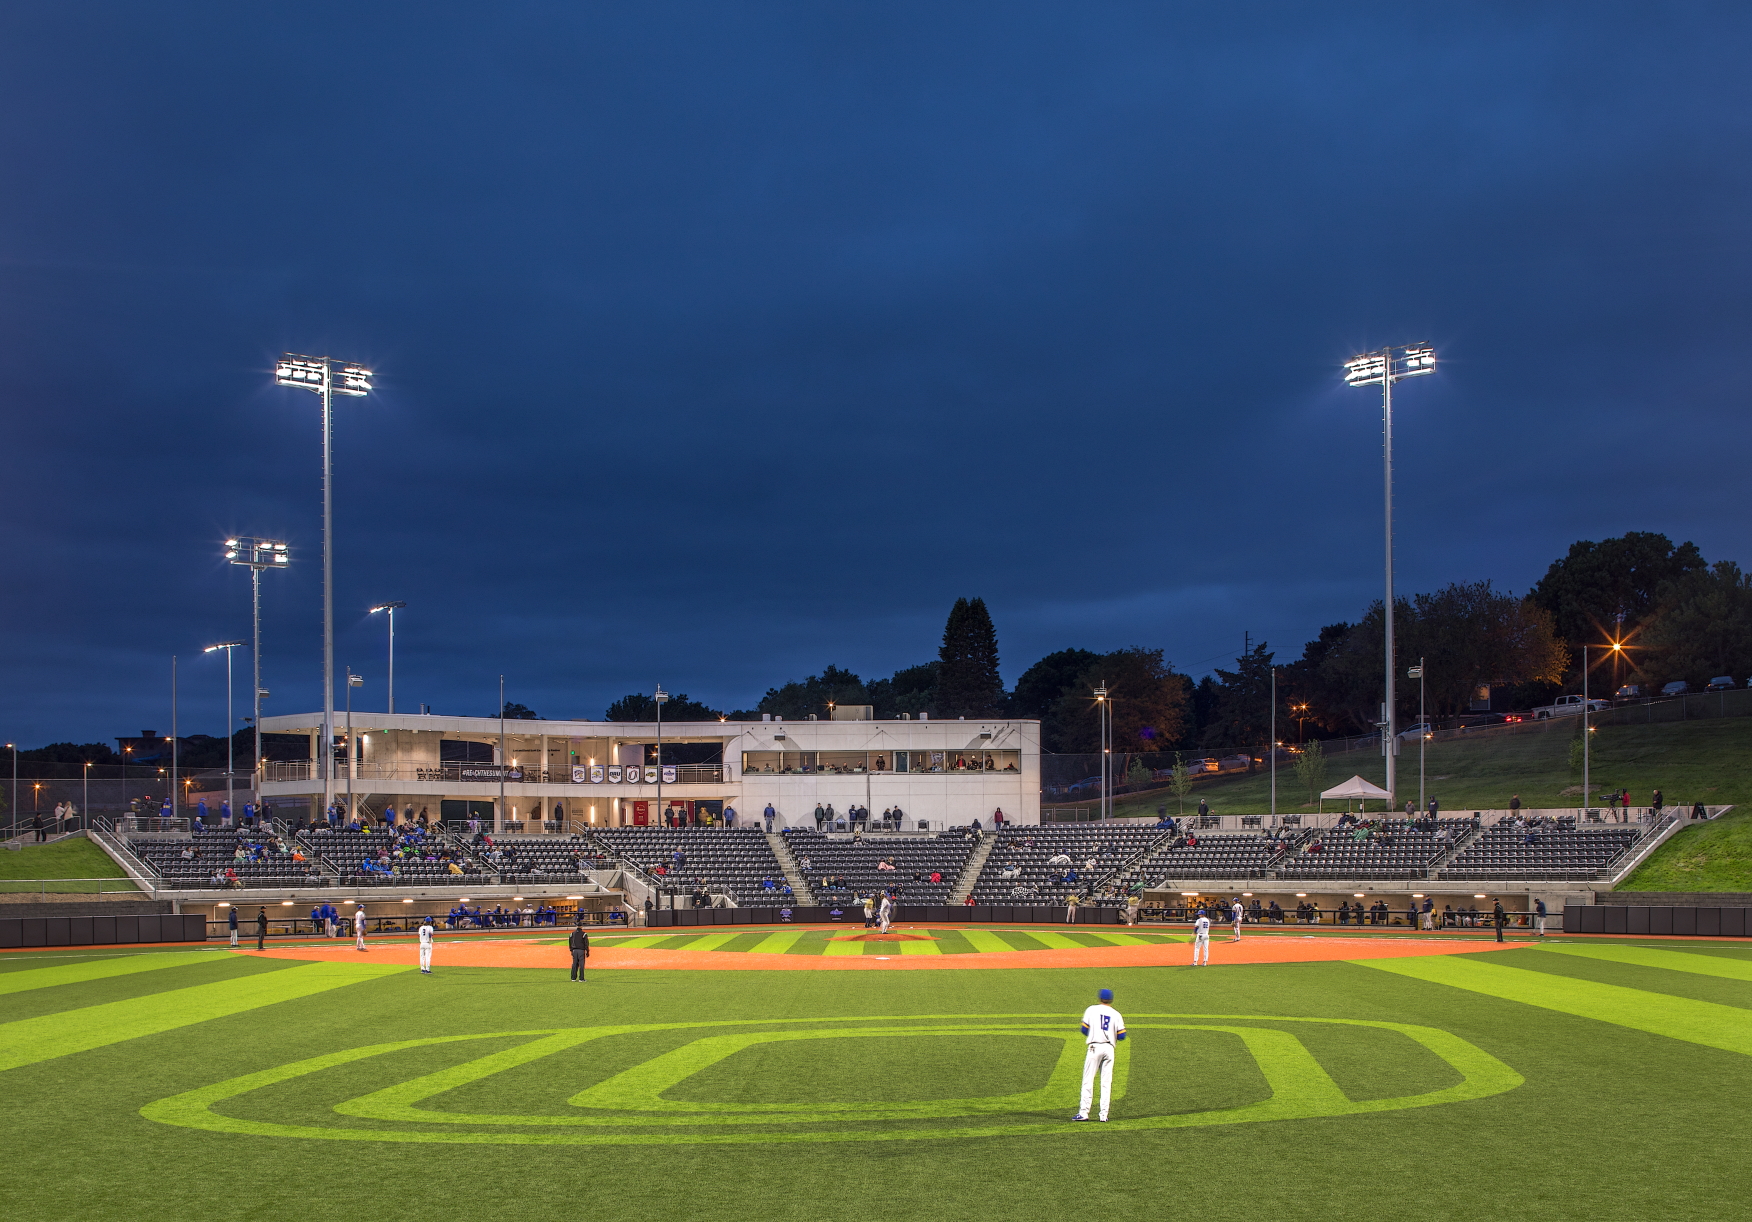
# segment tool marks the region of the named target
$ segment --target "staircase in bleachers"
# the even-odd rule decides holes
[[[998,841],[999,832],[995,831],[986,831],[981,833],[979,842],[970,855],[962,872],[950,894],[948,902],[952,905],[963,903],[975,886],[987,860]]]
[[[978,840],[971,834],[911,837],[888,835],[856,842],[851,836],[831,835],[796,827],[783,832],[786,845],[821,903],[842,903],[883,890],[898,889],[904,904],[945,905]]]
[[[1284,845],[1258,833],[1195,833],[1173,836],[1150,852],[1136,868],[1146,881],[1155,886],[1164,880],[1209,878],[1232,879],[1265,878]]]

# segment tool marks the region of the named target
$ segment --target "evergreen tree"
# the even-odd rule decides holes
[[[1004,713],[1005,694],[999,670],[998,646],[994,627],[983,599],[958,598],[949,614],[939,655],[936,696],[941,717],[994,717]]]
[[[612,722],[654,722],[657,717],[657,707],[654,697],[647,693],[634,693],[623,697],[609,706],[603,719]],[[719,711],[689,698],[686,694],[671,695],[664,705],[662,714],[664,722],[696,722],[717,721],[721,715]]]

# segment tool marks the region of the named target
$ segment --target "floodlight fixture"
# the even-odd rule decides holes
[[[1382,386],[1384,450],[1384,628],[1385,682],[1380,725],[1388,794],[1395,794],[1397,741],[1396,732],[1393,551],[1392,387],[1399,379],[1435,373],[1437,361],[1433,346],[1426,342],[1390,346],[1355,356],[1344,363],[1344,380],[1349,387]]]
[[[332,745],[334,732],[333,649],[332,426],[332,399],[337,394],[361,398],[373,390],[373,371],[355,362],[342,362],[327,356],[313,356],[285,353],[275,366],[276,384],[311,391],[321,397],[323,528],[323,739]],[[332,807],[334,791],[332,752],[326,748],[321,752],[325,809]]]
[[[260,615],[260,574],[267,569],[283,569],[289,565],[289,546],[284,541],[248,536],[234,536],[226,540],[224,558],[232,564],[248,568],[251,572],[252,592],[252,664],[255,695],[252,704],[252,720],[257,745],[251,756],[260,761],[260,712],[261,698],[269,693],[261,684]]]

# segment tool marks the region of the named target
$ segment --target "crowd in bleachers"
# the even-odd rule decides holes
[[[199,829],[185,839],[134,838],[129,841],[130,850],[164,880],[167,887],[185,889],[240,888],[257,886],[304,885],[322,877],[322,871],[300,843],[286,841],[272,832],[241,829]]]
[[[805,829],[786,829],[785,842],[819,903],[842,903],[859,896],[886,894],[908,904],[943,905],[962,873],[977,839],[963,834],[928,837],[886,837],[876,840],[838,838]]]
[[[1291,879],[1344,878],[1409,878],[1426,876],[1431,866],[1473,830],[1472,819],[1359,819],[1346,814],[1333,829],[1304,834],[1304,841],[1274,866],[1280,877]]]
[[[1473,839],[1442,871],[1443,878],[1564,877],[1590,878],[1610,869],[1640,841],[1645,831],[1638,825],[1577,828],[1573,817],[1523,816],[1500,822]]]
[[[741,906],[778,906],[792,899],[782,867],[763,834],[756,829],[680,827],[601,828],[592,833],[597,844],[634,865],[662,885],[677,890],[724,894]]]
[[[1163,836],[1163,829],[1129,825],[1068,824],[1004,828],[996,833],[996,841],[969,896],[974,904],[996,904],[1022,902],[1063,903],[1070,895],[1089,896],[1093,887]]]
[[[466,852],[447,843],[435,830],[415,825],[396,830],[334,829],[322,827],[302,833],[300,837],[336,869],[345,880],[380,885],[428,885],[444,881],[479,878],[482,871]]]

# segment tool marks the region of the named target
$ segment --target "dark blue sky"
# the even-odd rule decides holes
[[[729,708],[831,662],[873,675],[932,657],[952,599],[980,594],[994,611],[1007,680],[1048,650],[1155,644],[1193,674],[1236,652],[1246,629],[1293,657],[1323,623],[1356,616],[1380,588],[1379,397],[1339,386],[1338,364],[1356,349],[1424,337],[1440,346],[1442,373],[1403,386],[1397,418],[1400,590],[1484,577],[1523,591],[1573,539],[1655,529],[1740,561],[1752,475],[1747,420],[1752,9],[1742,4],[865,4],[17,3],[0,10],[0,354],[6,372],[4,733],[28,744],[168,728],[168,657],[183,654],[183,730],[221,732],[223,665],[199,646],[248,633],[248,577],[218,558],[228,532],[285,536],[298,549],[294,572],[268,575],[264,663],[272,713],[320,704],[318,427],[315,397],[271,386],[272,358],[285,349],[360,359],[379,371],[379,395],[341,403],[337,433],[337,661],[367,673],[361,707],[381,708],[383,639],[371,602],[401,598],[397,703],[489,712],[498,681],[545,716],[597,716],[613,697],[656,683]]]

